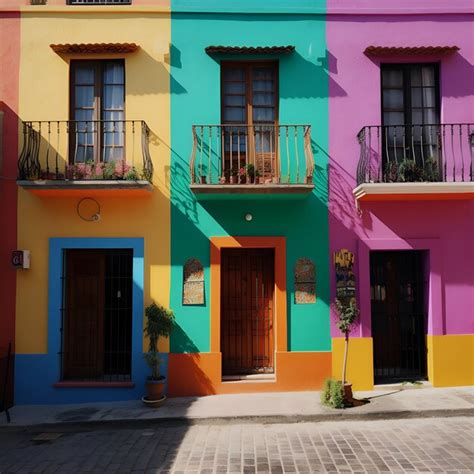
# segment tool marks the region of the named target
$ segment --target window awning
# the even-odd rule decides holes
[[[136,51],[141,47],[134,43],[77,43],[71,44],[67,44],[51,44],[50,46],[57,54],[89,54],[120,53],[118,54],[127,53],[132,53]]]
[[[364,54],[368,56],[443,56],[455,53],[461,49],[457,46],[424,46],[402,47],[397,47],[377,46],[371,45],[364,50]]]
[[[240,54],[244,55],[279,54],[290,54],[295,50],[295,46],[291,45],[283,46],[259,46],[255,47],[245,46],[226,46],[219,45],[215,46],[209,46],[205,48],[206,53],[210,55],[213,54]]]

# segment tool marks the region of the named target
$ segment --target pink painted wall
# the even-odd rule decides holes
[[[356,11],[353,0],[328,0],[327,30],[329,83],[329,126],[330,182],[329,212],[331,253],[341,248],[347,248],[356,253],[359,298],[361,309],[361,323],[352,335],[371,336],[368,261],[368,248],[407,249],[429,249],[432,258],[429,279],[430,290],[428,334],[474,334],[474,201],[443,201],[372,203],[361,204],[362,213],[356,211],[352,190],[355,186],[356,169],[360,151],[356,136],[363,126],[381,124],[380,62],[401,62],[405,60],[367,58],[363,53],[367,46],[460,46],[460,51],[454,55],[442,58],[415,58],[413,62],[440,61],[441,117],[443,123],[474,122],[474,10],[471,1],[458,0],[422,1],[384,1],[366,0],[359,2]],[[331,268],[331,297],[335,296],[334,272]],[[333,324],[332,331],[333,336],[341,335]],[[463,14],[438,14],[444,10]],[[417,11],[410,16],[399,12]]]

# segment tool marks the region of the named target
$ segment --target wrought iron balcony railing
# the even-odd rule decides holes
[[[152,181],[153,167],[149,150],[149,141],[150,129],[144,121],[136,120],[125,121],[37,121],[23,122],[21,150],[18,164],[20,180],[123,180],[136,181],[143,180]]]
[[[190,163],[191,185],[252,185],[259,184],[312,185],[314,161],[311,143],[311,127],[307,125],[285,125],[263,124],[246,125],[238,124],[222,124],[218,125],[193,125],[193,147]]]
[[[473,182],[474,124],[465,124],[414,125],[384,126],[364,126],[357,136],[360,144],[360,157],[357,169],[357,184],[370,183],[427,182]]]

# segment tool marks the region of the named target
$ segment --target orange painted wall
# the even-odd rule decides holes
[[[310,391],[320,389],[325,378],[330,377],[332,364],[330,352],[276,352],[276,381],[255,382],[251,381],[231,381],[221,382],[221,352],[213,353],[169,354],[168,365],[168,393],[170,397],[189,396],[198,396],[218,394],[293,391]]]

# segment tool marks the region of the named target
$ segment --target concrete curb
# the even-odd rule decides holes
[[[182,416],[157,418],[133,419],[92,420],[76,422],[65,422],[47,423],[32,425],[25,425],[5,424],[0,426],[0,431],[66,432],[89,431],[95,430],[152,428],[158,426],[178,426],[240,424],[274,424],[332,422],[391,420],[402,419],[431,418],[460,417],[474,417],[474,408],[455,409],[411,410],[383,411],[368,413],[346,413],[348,409],[321,414],[297,415],[273,415],[251,416],[205,417],[190,417]]]

